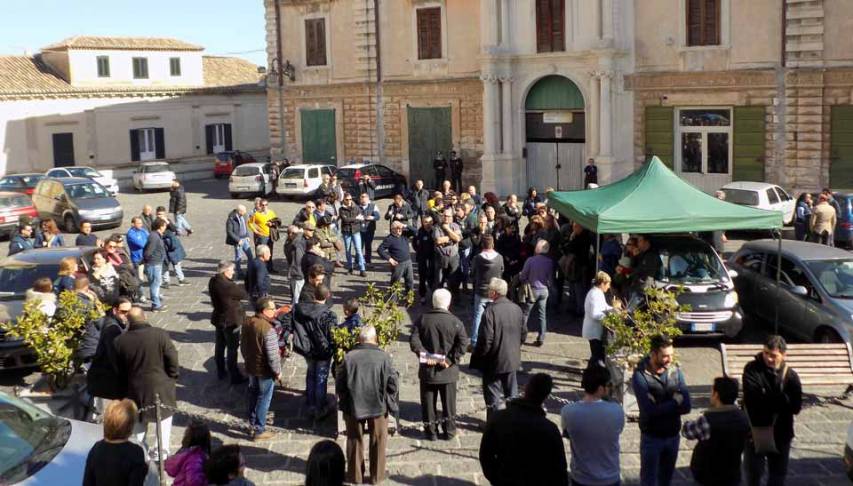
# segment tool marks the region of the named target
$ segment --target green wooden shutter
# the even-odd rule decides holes
[[[336,165],[336,147],[335,110],[301,110],[301,131],[303,158],[304,163],[328,163]]]
[[[845,105],[841,106],[832,106],[831,113],[830,154],[830,186],[834,189],[853,189],[853,105]]]
[[[136,162],[140,160],[139,129],[131,129],[130,132],[131,161]]]
[[[164,128],[155,128],[155,157],[160,160],[165,159],[165,151]]]
[[[767,109],[763,106],[750,106],[746,107],[734,107],[734,143],[733,147],[734,157],[732,174],[735,181],[752,181],[763,182],[765,178],[764,162],[766,157],[766,124],[765,117]]]
[[[650,106],[645,108],[645,153],[646,161],[650,160],[652,156],[657,156],[668,168],[673,168],[674,144],[674,107]]]

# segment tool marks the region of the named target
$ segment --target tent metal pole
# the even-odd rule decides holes
[[[600,253],[600,237],[601,237],[599,233],[596,233],[596,237],[595,260],[595,273],[597,274],[600,268],[600,263],[599,259]]]
[[[782,244],[782,235],[780,230],[774,230],[774,237],[778,239],[777,256],[776,281],[777,289],[780,285],[781,279]],[[779,301],[777,298],[774,302],[775,311],[774,326],[774,334],[778,334],[779,322]]]

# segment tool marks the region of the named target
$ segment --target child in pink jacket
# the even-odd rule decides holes
[[[193,421],[186,429],[182,440],[182,447],[177,453],[166,460],[164,466],[168,476],[175,478],[172,486],[207,486],[208,482],[205,472],[205,463],[210,453],[211,445],[211,437],[208,427],[202,423]]]

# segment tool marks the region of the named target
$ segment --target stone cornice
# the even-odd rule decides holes
[[[775,72],[768,70],[745,70],[743,71],[686,72],[637,73],[625,76],[625,89],[635,91],[669,89],[711,89],[744,87],[749,88],[776,88]]]

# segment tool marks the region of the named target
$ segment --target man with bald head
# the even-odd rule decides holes
[[[251,233],[248,228],[246,215],[247,211],[246,207],[240,203],[235,209],[230,212],[226,221],[226,244],[234,247],[234,262],[238,279],[242,275],[241,266],[241,252],[246,258],[249,263],[253,258],[251,239]]]

